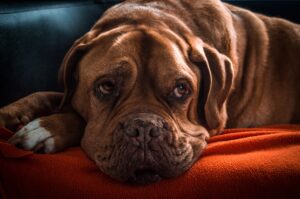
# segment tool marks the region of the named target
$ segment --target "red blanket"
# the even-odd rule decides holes
[[[118,183],[100,172],[92,161],[88,159],[79,147],[71,148],[60,153],[48,155],[42,154],[36,154],[18,149],[6,143],[11,133],[4,129],[0,129],[0,189],[5,198],[41,198],[45,199],[64,198],[101,198],[105,199],[114,198],[142,199],[171,198],[177,199],[202,198],[284,198],[300,198],[300,125],[291,125],[287,126],[275,126],[266,128],[234,129],[225,130],[223,134],[212,138],[202,157],[190,170],[180,177],[145,186],[135,186]]]

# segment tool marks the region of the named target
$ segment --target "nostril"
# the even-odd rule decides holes
[[[149,132],[149,135],[152,137],[157,137],[161,134],[159,128],[151,128]]]
[[[137,137],[141,134],[140,133],[138,128],[131,128],[126,130],[126,134],[131,137]]]

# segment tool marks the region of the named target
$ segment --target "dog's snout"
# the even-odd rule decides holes
[[[150,137],[151,138],[159,137],[161,135],[164,121],[161,117],[153,114],[137,114],[139,115],[129,117],[123,125],[124,129],[124,133],[129,137],[136,138]]]
[[[128,124],[125,130],[126,135],[130,137],[145,137],[143,136],[157,137],[161,134],[160,129],[160,128],[155,125],[156,124],[148,121],[146,121],[143,119],[140,118],[133,121]]]

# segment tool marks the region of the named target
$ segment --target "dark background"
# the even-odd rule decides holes
[[[88,31],[95,22],[107,8],[118,2],[114,0],[83,1],[78,0],[66,1],[42,1],[33,0],[29,1],[0,1],[0,107],[1,107],[17,99],[33,92],[40,91],[61,90],[57,83],[57,75],[59,67],[65,54],[75,40]],[[250,10],[268,15],[285,18],[294,22],[300,23],[300,1],[274,1],[266,0],[260,1],[248,0],[246,1],[240,0],[238,1],[223,1],[233,4],[250,9]]]

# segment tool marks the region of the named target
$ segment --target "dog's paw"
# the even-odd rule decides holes
[[[22,128],[11,137],[8,142],[26,150],[31,150],[36,152],[53,153],[57,152],[69,147],[74,146],[78,146],[80,143],[82,135],[84,131],[85,124],[79,116],[75,113],[59,113],[46,116],[38,118],[30,122]]]
[[[63,93],[49,92],[37,92],[32,94],[31,94],[20,99],[4,107],[0,108],[0,126],[8,128],[14,130],[21,125],[25,125],[34,119],[41,116],[50,114],[55,113],[58,111],[59,104],[62,98]]]
[[[26,150],[31,150],[37,152],[52,153],[56,152],[61,149],[60,148],[58,144],[57,145],[58,135],[57,135],[44,127],[43,124],[43,119],[39,118],[30,122],[13,135],[8,141],[8,142]]]
[[[26,124],[30,121],[31,121],[33,117],[32,116],[31,114],[24,114],[20,112],[14,111],[16,112],[8,112],[8,113],[2,110],[0,110],[0,127],[4,127],[13,129],[17,127],[17,126],[22,124]]]

